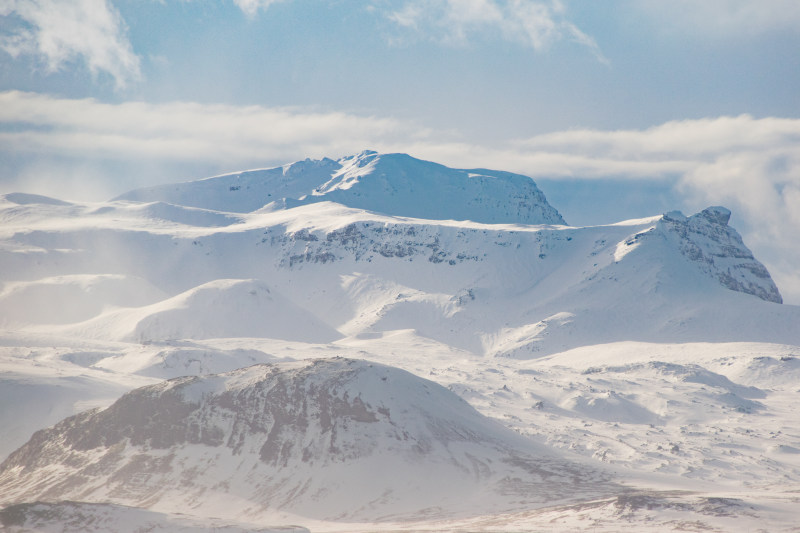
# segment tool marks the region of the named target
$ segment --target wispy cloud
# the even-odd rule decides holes
[[[567,19],[564,6],[560,1],[522,0],[407,0],[400,8],[390,11],[388,17],[401,28],[423,37],[451,45],[462,46],[474,40],[496,36],[508,41],[515,42],[538,51],[544,51],[556,42],[565,39],[572,40],[589,48],[601,62],[607,62],[594,39],[582,31]]]
[[[0,48],[13,57],[31,55],[42,63],[47,72],[54,72],[73,62],[82,61],[94,76],[104,71],[112,77],[117,88],[123,88],[130,82],[140,78],[140,63],[126,35],[126,26],[116,9],[106,0],[6,0],[0,4],[0,15],[15,23],[6,25],[10,29],[0,36]]]
[[[233,0],[236,5],[246,14],[251,17],[256,15],[259,10],[265,10],[272,4],[284,1],[282,0]]]
[[[311,157],[342,156],[370,148],[386,152],[399,151],[461,168],[486,167],[519,172],[535,177],[557,178],[655,180],[671,184],[685,199],[689,211],[718,203],[734,209],[734,223],[744,231],[746,241],[768,265],[788,301],[800,301],[800,149],[800,119],[756,118],[747,115],[670,122],[643,130],[570,130],[503,142],[493,146],[476,144],[402,120],[345,113],[255,106],[206,105],[194,103],[151,104],[139,103],[106,104],[90,99],[73,100],[14,91],[0,94],[0,157],[28,158],[41,168],[42,161],[52,157],[75,161],[76,166],[95,160],[118,161],[120,167],[135,166],[146,160],[149,165],[205,164],[230,171]],[[58,172],[78,176],[64,167]],[[15,176],[4,176],[5,181],[17,180]]]

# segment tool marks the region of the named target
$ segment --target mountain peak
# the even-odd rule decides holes
[[[703,210],[698,214],[710,222],[723,226],[727,226],[731,216],[731,211],[725,207],[719,206],[712,206]]]
[[[782,303],[782,298],[778,289],[764,265],[757,260],[746,246],[738,232],[728,225],[731,214],[730,210],[721,206],[711,206],[694,215],[687,217],[679,212],[669,212],[662,217],[660,224],[669,240],[673,241],[682,255],[688,259],[703,272],[715,279],[728,289],[753,295],[770,302]]]
[[[332,201],[347,206],[390,215],[426,219],[468,220],[485,223],[509,223],[565,225],[564,219],[549,203],[531,178],[512,173],[482,169],[453,169],[437,163],[421,160],[404,153],[383,154],[367,150],[357,155],[342,158],[338,162],[340,167],[327,182],[316,188],[312,194],[304,196],[288,205],[308,204],[323,201]]]

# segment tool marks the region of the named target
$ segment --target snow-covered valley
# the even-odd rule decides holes
[[[4,430],[0,445],[0,519],[9,531],[112,530],[114,521],[170,530],[216,527],[237,531],[264,531],[289,525],[315,531],[532,531],[795,530],[800,508],[800,307],[782,304],[779,289],[730,224],[730,211],[716,206],[688,216],[675,212],[603,226],[569,227],[528,177],[487,170],[455,170],[402,155],[366,152],[338,161],[312,161],[131,192],[106,203],[77,203],[18,193],[0,199],[0,417]]]

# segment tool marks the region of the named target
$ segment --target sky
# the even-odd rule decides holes
[[[530,175],[571,225],[601,224],[680,210],[689,215],[712,204],[732,209],[731,223],[770,271],[788,304],[800,302],[800,1],[784,0],[219,0],[0,0],[0,194],[19,190],[73,200],[103,200],[141,186],[195,179],[227,172],[274,166],[306,158],[341,157],[367,149],[408,154],[459,168],[490,168]]]

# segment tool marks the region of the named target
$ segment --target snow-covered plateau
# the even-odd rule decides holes
[[[132,191],[108,202],[80,203],[22,193],[0,195],[0,522],[6,531],[342,531],[797,531],[800,509],[800,306],[786,305],[768,272],[729,224],[731,212],[717,205],[688,216],[675,212],[603,226],[570,227],[529,177],[486,169],[456,170],[405,155],[365,152],[336,161],[323,159]]]

